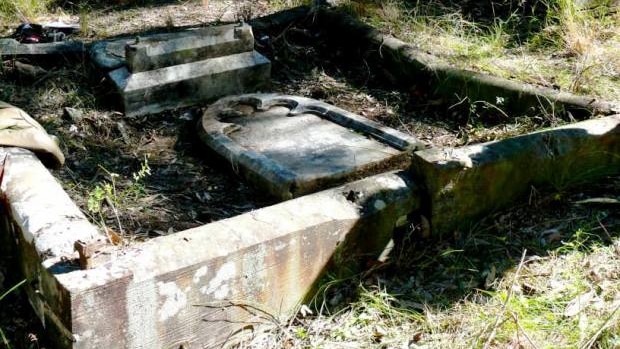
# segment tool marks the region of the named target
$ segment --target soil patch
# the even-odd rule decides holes
[[[560,125],[566,121],[555,115],[544,115],[532,116],[511,114],[487,103],[455,99],[448,100],[433,96],[430,90],[417,86],[403,88],[388,70],[365,59],[363,53],[348,51],[330,44],[327,33],[313,26],[310,22],[292,25],[282,32],[257,33],[257,49],[272,60],[273,90],[284,93],[293,94],[319,99],[417,137],[435,146],[456,146],[499,139],[526,133],[540,128]]]

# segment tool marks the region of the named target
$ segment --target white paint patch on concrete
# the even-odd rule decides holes
[[[230,290],[228,284],[223,284],[213,293],[213,297],[216,299],[221,300],[225,299],[229,294]]]
[[[201,278],[202,278],[206,275],[208,271],[208,267],[207,266],[203,266],[196,270],[196,271],[194,274],[193,279],[192,279],[194,284],[196,284],[200,283]]]
[[[620,125],[620,114],[617,114],[602,118],[584,121],[579,123],[575,123],[559,127],[559,129],[572,129],[579,128],[584,131],[591,135],[598,136],[603,135],[610,132],[614,129]],[[620,105],[616,107],[620,108]]]
[[[387,207],[386,203],[382,200],[376,200],[373,205],[375,209],[380,210],[385,209],[383,208]]]
[[[236,276],[237,272],[235,264],[232,262],[228,262],[221,266],[217,272],[215,277],[210,280],[207,290],[203,293],[209,294],[213,294],[214,298],[219,299],[223,299],[227,296],[229,292],[229,288],[226,282]]]
[[[244,277],[242,280],[242,289],[245,295],[257,295],[265,293],[266,281],[265,281],[268,277],[265,262],[268,254],[265,244],[261,244],[251,253],[245,256],[242,260],[242,270]]]
[[[128,322],[126,326],[128,333],[127,337],[128,341],[127,346],[133,348],[161,347],[158,342],[159,338],[156,324],[158,299],[155,281],[151,279],[145,282],[138,283],[134,282],[129,284],[126,293],[126,310]]]
[[[181,290],[175,282],[158,282],[159,294],[166,299],[165,300],[159,311],[159,321],[165,321],[170,318],[174,316],[182,310],[186,306],[187,302],[187,297],[185,293]]]
[[[388,189],[398,189],[404,186],[403,180],[395,176],[389,176],[381,175],[374,178],[376,182],[380,184],[383,188],[384,187]]]
[[[274,247],[275,252],[280,251],[287,247],[287,244],[281,241],[278,241]]]

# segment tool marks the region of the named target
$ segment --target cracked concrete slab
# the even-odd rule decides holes
[[[425,147],[423,143],[412,137],[325,103],[301,97],[272,94],[252,94],[225,98],[215,103],[206,111],[197,129],[202,140],[250,181],[270,194],[284,200],[314,192],[345,181],[397,168],[404,168],[408,165],[410,151]]]

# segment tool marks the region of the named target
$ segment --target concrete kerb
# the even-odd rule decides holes
[[[74,241],[99,242],[105,238],[78,210],[51,175],[29,151],[9,149],[1,188],[13,232],[18,242],[22,267],[29,281],[27,288],[30,300],[55,340],[58,347],[87,348],[99,347],[114,348],[198,347],[213,346],[221,343],[248,324],[264,322],[266,314],[277,317],[290,316],[309,291],[334,255],[347,256],[351,259],[335,261],[338,266],[359,261],[359,256],[377,256],[387,244],[396,225],[405,223],[408,214],[420,207],[414,184],[402,173],[387,173],[224,220],[120,249],[112,246],[100,253],[92,269],[80,269],[74,262],[78,256],[73,250]]]
[[[542,110],[555,113],[565,110],[575,115],[592,114],[612,115],[620,112],[620,102],[602,100],[589,96],[582,96],[549,88],[537,86],[469,70],[456,68],[439,58],[391,36],[383,34],[372,26],[363,23],[346,14],[328,9],[321,9],[315,19],[321,29],[328,31],[330,40],[334,41],[334,46],[347,48],[351,52],[359,53],[379,63],[400,83],[404,85],[415,84],[450,99],[467,97],[472,101],[484,101],[496,105],[498,97],[503,100],[502,109],[514,112],[528,112]]]
[[[531,186],[552,187],[562,189],[572,185],[598,179],[604,176],[620,173],[620,114],[581,122],[503,140],[455,148],[431,149],[415,152],[412,161],[412,171],[414,178],[425,188],[424,212],[429,216],[434,234],[439,234],[458,229],[467,229],[485,214],[512,205],[531,190]]]
[[[72,248],[76,239],[89,243],[106,238],[85,219],[60,186],[32,153],[19,149],[7,149],[1,189],[22,257],[22,267],[30,282],[27,287],[31,302],[51,332],[57,333],[60,347],[88,348],[99,345],[110,347],[158,347],[183,344],[187,346],[217,345],[246,324],[264,321],[262,311],[277,316],[290,316],[331,259],[335,265],[344,265],[343,260],[333,261],[334,256],[350,256],[354,262],[361,255],[376,256],[388,241],[394,228],[411,212],[425,210],[431,218],[435,233],[461,228],[481,215],[510,204],[529,190],[530,185],[566,185],[577,179],[589,179],[620,172],[620,114],[498,141],[452,149],[431,149],[414,152],[412,171],[425,188],[420,193],[404,173],[383,174],[200,227],[106,253],[104,260],[92,269],[82,270],[67,262],[78,258]]]

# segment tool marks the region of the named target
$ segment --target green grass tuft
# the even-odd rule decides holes
[[[48,12],[52,0],[0,0],[0,19],[6,22],[21,21],[31,21],[37,16]]]

